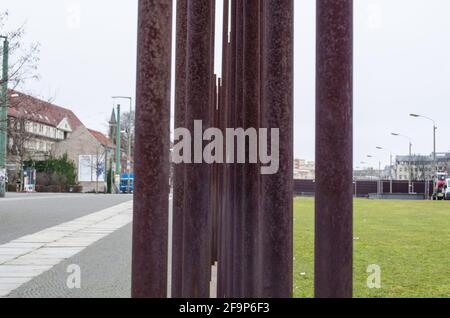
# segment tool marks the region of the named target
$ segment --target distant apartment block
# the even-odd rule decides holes
[[[395,168],[397,176],[399,180],[409,180],[409,167],[411,162],[411,176],[413,180],[425,180],[433,178],[433,155],[431,154],[426,156],[422,155],[412,155],[410,158],[408,155],[396,156],[396,166]],[[444,153],[436,153],[436,163],[438,172],[446,172],[450,173],[450,152]]]
[[[301,180],[314,180],[315,178],[315,162],[313,161],[309,161],[301,159],[295,159],[294,162],[294,179]]]

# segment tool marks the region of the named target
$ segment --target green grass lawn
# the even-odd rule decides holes
[[[376,201],[359,199],[354,202],[354,237],[359,239],[354,240],[354,296],[367,298],[386,297],[402,298],[407,297],[450,297],[450,202],[416,201]],[[314,252],[314,199],[298,198],[294,203],[295,226],[294,233],[294,292],[296,297],[313,297],[314,268],[313,264]],[[368,276],[367,267],[372,264],[381,266],[381,289],[369,289],[366,284]]]

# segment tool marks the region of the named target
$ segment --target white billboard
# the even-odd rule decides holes
[[[104,182],[105,180],[105,161],[103,156],[87,155],[79,155],[78,176],[78,181],[81,182],[97,182],[95,181]]]

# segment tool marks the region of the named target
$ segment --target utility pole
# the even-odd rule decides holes
[[[5,197],[6,193],[6,170],[7,148],[7,125],[8,103],[8,67],[9,45],[8,38],[0,35],[0,38],[3,38],[3,55],[2,78],[1,92],[0,121],[0,198]]]
[[[410,140],[409,145],[409,191],[411,195],[413,189],[412,188],[412,143]]]
[[[128,135],[127,140],[128,138],[127,161],[127,171],[128,175],[127,186],[127,192],[130,193],[130,189],[131,189],[130,185],[131,181],[130,179],[131,169],[131,144],[132,140],[131,135],[132,119],[133,121],[132,110],[132,104],[133,100],[132,97],[124,96],[114,96],[113,99],[125,99],[129,100],[130,104],[130,108],[129,119],[127,130],[128,130]],[[120,120],[119,118],[118,122],[119,132],[120,130]],[[119,111],[119,116],[120,114],[120,109]]]
[[[376,149],[381,150],[388,151],[390,155],[390,166],[389,170],[390,184],[390,192],[392,195],[393,191],[393,178],[394,180],[393,173],[393,153],[392,151],[388,149],[383,147],[377,146]]]
[[[409,158],[408,162],[409,178],[409,183],[408,187],[409,191],[409,194],[411,194],[413,189],[412,186],[412,139],[408,136],[397,133],[391,133],[392,136],[398,137],[402,137],[408,139],[409,143]]]
[[[116,139],[116,169],[115,173],[116,175],[115,179],[118,180],[117,184],[120,190],[120,185],[121,165],[121,106],[119,103],[117,106],[117,118]]]
[[[431,179],[436,179],[438,171],[437,167],[436,154],[436,132],[438,128],[435,120],[429,117],[416,114],[410,114],[411,117],[418,118],[423,118],[428,120],[432,122],[433,124],[433,159],[432,174]],[[434,191],[436,191],[436,182],[432,182],[434,183]]]

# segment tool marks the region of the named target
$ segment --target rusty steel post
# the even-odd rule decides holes
[[[243,243],[243,205],[244,191],[242,187],[244,165],[237,162],[238,155],[236,142],[235,144],[235,162],[234,166],[235,172],[235,193],[234,208],[233,237],[233,290],[232,297],[237,298],[242,298],[242,273],[243,269],[242,265]],[[236,43],[235,68],[235,125],[229,128],[242,128],[244,125],[244,112],[245,110],[243,90],[243,56],[244,52],[243,41],[243,14],[244,0],[236,0],[236,10],[235,39]]]
[[[227,184],[228,188],[227,203],[226,232],[228,243],[226,252],[227,264],[226,269],[227,273],[227,277],[225,294],[225,298],[233,297],[233,282],[234,264],[233,260],[234,250],[234,237],[233,233],[235,216],[235,164],[227,164],[228,175],[227,176],[228,180]],[[227,95],[228,102],[227,109],[227,128],[232,128],[236,126],[236,83],[236,39],[236,0],[231,0],[231,30],[229,50],[228,71],[229,76],[228,80]]]
[[[186,190],[185,187],[185,170],[183,164],[176,164],[174,168],[173,213],[173,227],[172,262],[172,298],[178,298],[182,297],[182,262],[183,240],[184,195]],[[187,30],[187,0],[177,0],[176,43],[176,65],[175,110],[175,128],[182,128],[186,127],[186,52]]]
[[[266,298],[292,298],[293,284],[293,144],[293,0],[263,0],[264,23],[262,51],[262,78],[263,92],[261,110],[261,124],[263,128],[274,129],[279,129],[279,171],[275,174],[262,176],[262,224],[260,268],[261,272],[259,288],[256,296]],[[270,137],[267,144],[270,145]]]
[[[210,191],[211,195],[210,200],[211,226],[211,244],[210,248],[211,252],[211,265],[215,265],[217,258],[217,228],[218,206],[218,173],[217,175],[218,167],[218,163],[212,163],[211,166],[211,172],[210,181],[211,179]],[[218,126],[217,94],[217,77],[218,76],[214,75],[212,85],[213,89],[211,99],[212,97],[211,110],[211,127],[217,128]]]
[[[209,246],[210,234],[209,227],[210,223],[209,202],[209,180],[210,170],[209,165],[203,162],[185,165],[186,175],[186,182],[183,253],[183,277],[182,296],[188,298],[206,298],[210,296],[209,290],[211,266]],[[210,104],[211,65],[210,61],[211,55],[210,49],[211,33],[211,12],[212,8],[210,0],[188,1],[187,70],[186,113],[187,127],[195,140],[194,125],[194,120],[202,120],[204,129],[210,126],[209,114]],[[192,153],[194,158],[195,144],[193,146]]]
[[[259,129],[260,123],[259,119],[260,113],[260,85],[261,81],[260,72],[260,12],[261,0],[246,0],[244,3],[244,32],[243,77],[244,113],[244,124],[243,128],[246,130],[250,128]],[[243,207],[242,211],[243,215],[243,245],[242,266],[243,270],[242,275],[242,297],[247,298],[256,296],[256,284],[258,277],[257,255],[258,223],[260,208],[260,165],[248,163],[244,168],[243,175]],[[247,161],[249,157],[249,150],[247,147],[246,154]]]
[[[221,167],[221,195],[220,218],[220,244],[218,266],[218,271],[217,294],[218,298],[223,298],[225,295],[227,275],[227,250],[228,234],[226,226],[226,219],[228,215],[227,211],[228,197],[228,166],[224,163]],[[220,94],[221,100],[219,111],[220,113],[220,127],[223,132],[227,128],[228,102],[229,54],[228,32],[229,24],[229,0],[224,0],[223,5],[222,55],[222,82]]]
[[[209,80],[210,80],[208,88],[210,93],[209,98],[208,121],[208,125],[204,128],[206,129],[214,126],[214,113],[213,106],[215,99],[214,89],[216,80],[216,76],[214,72],[215,39],[215,13],[216,1],[210,1],[210,17],[209,21],[210,25],[208,29],[210,33],[209,44],[209,61],[210,65],[209,70]],[[214,212],[212,209],[214,202],[214,164],[209,164],[209,201],[208,226],[207,230],[209,233],[208,246],[209,262],[208,273],[210,279],[212,272],[211,270],[213,235],[213,216]]]
[[[226,226],[226,219],[228,215],[227,211],[228,197],[228,166],[224,163],[221,167],[221,195],[220,218],[220,241],[218,265],[218,271],[217,294],[218,298],[222,298],[225,296],[227,273],[227,250],[228,234]],[[223,5],[223,19],[222,42],[222,75],[220,95],[221,96],[220,101],[221,101],[219,110],[220,114],[220,127],[223,132],[227,128],[228,104],[228,84],[229,46],[228,40],[229,16],[229,0],[224,0]]]
[[[134,199],[133,246],[132,277],[132,296],[138,298],[150,297],[155,298],[167,298],[167,267],[169,179],[170,161],[169,157],[170,143],[170,102],[171,68],[172,2],[161,0],[139,0],[137,84],[136,137],[135,159],[136,181],[136,188]]]
[[[353,134],[352,129],[353,65],[353,0],[317,0],[317,54],[316,141],[316,194],[315,257],[315,296],[319,298],[347,298],[352,297],[352,248],[353,243],[352,224],[352,204]]]

